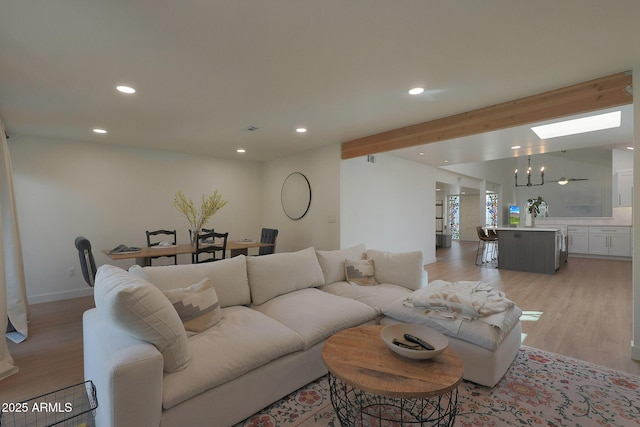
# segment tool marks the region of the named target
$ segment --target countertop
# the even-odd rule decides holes
[[[495,230],[502,231],[515,231],[538,232],[554,232],[561,231],[562,227],[553,228],[551,227],[495,227]]]

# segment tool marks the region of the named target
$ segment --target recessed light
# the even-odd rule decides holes
[[[583,133],[594,131],[620,127],[621,123],[621,111],[614,111],[614,112],[602,114],[554,123],[540,126],[536,126],[531,128],[540,139],[546,139]]]
[[[426,154],[423,152],[419,152],[420,157],[421,156],[424,156]]]
[[[307,129],[302,127],[298,128],[296,130],[297,133],[306,133],[307,131]]]
[[[127,94],[132,94],[136,93],[136,90],[132,87],[124,85],[118,85],[116,88],[119,92]]]
[[[246,150],[242,148],[238,148],[240,149],[237,149],[237,153],[245,153],[246,151]]]
[[[445,163],[449,163],[449,161],[447,160],[442,161]]]
[[[424,88],[420,87],[416,87],[409,90],[408,93],[412,95],[418,95],[423,93],[424,92]]]
[[[632,146],[627,146],[626,148],[629,150],[634,150],[634,147]]]
[[[105,134],[108,132],[104,129],[98,128],[94,128],[93,131],[94,133],[99,134]]]
[[[519,149],[522,147],[520,145],[516,145],[511,147],[512,150]]]

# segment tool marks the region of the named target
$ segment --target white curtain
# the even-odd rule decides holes
[[[18,226],[17,213],[13,188],[12,170],[4,125],[0,119],[0,239],[1,243],[0,248],[0,327],[1,331],[7,331],[8,320],[15,330],[7,333],[7,337],[15,342],[20,342],[28,336],[28,309],[21,244]],[[4,378],[15,373],[17,369],[9,352],[6,340],[0,340],[0,379]]]

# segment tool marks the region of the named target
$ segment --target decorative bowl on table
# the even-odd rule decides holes
[[[381,336],[386,345],[394,352],[402,356],[413,359],[430,359],[442,353],[448,346],[448,338],[441,333],[435,330],[425,326],[414,324],[392,324],[383,328],[381,332]],[[416,343],[405,338],[406,333],[417,338],[427,344],[427,348],[432,346],[433,350],[429,350]]]

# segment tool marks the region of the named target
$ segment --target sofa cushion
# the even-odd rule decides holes
[[[183,325],[176,311],[168,299],[157,287],[142,279],[120,268],[109,265],[103,265],[97,270],[94,291],[94,297],[97,309],[108,321],[126,333],[139,339],[153,344],[163,356],[165,372],[174,372],[183,369],[189,364],[190,358],[187,343],[187,336]]]
[[[366,248],[364,244],[360,244],[346,249],[327,251],[315,251],[325,279],[324,284],[328,284],[346,280],[344,263],[345,259],[364,259]]]
[[[222,320],[211,328],[188,339],[188,347],[193,359],[187,368],[181,371],[165,375],[163,386],[163,408],[168,409],[201,393],[225,383],[262,366],[278,358],[302,349],[302,340],[300,336],[280,323],[254,310],[241,306],[222,308]]]
[[[211,284],[209,279],[207,277],[198,283],[186,288],[172,289],[163,292],[175,308],[187,331],[199,333],[207,329],[217,323],[221,318],[221,311],[217,295],[215,290]]]
[[[357,260],[345,259],[345,272],[346,280],[353,285],[368,286],[376,285],[377,283],[374,276],[374,264],[373,260]]]
[[[210,263],[148,267],[132,266],[129,271],[152,283],[162,290],[166,290],[178,288],[184,288],[200,281],[205,278],[209,278],[216,291],[221,307],[236,305],[248,305],[251,301],[246,269],[246,256],[242,255]]]
[[[313,248],[308,248],[300,251],[253,257],[247,258],[247,271],[251,293],[252,303],[257,305],[262,304],[274,297],[305,288],[320,286],[324,283],[324,277]]]
[[[382,308],[391,302],[409,295],[412,291],[409,289],[401,286],[390,284],[380,284],[373,286],[361,286],[353,285],[347,282],[336,282],[320,287],[319,289],[329,293],[359,301],[374,308],[379,315],[382,314]]]
[[[378,314],[376,310],[363,303],[353,300],[330,294],[314,288],[301,290],[276,297],[261,305],[251,307],[257,310],[285,325],[299,334],[304,342],[304,350],[309,348],[341,330],[368,322],[377,318]]]
[[[376,250],[367,250],[366,258],[374,261],[374,272],[375,278],[378,283],[383,283],[399,285],[413,290],[417,290],[426,285],[427,279],[427,275],[424,266],[422,251],[395,253]]]

